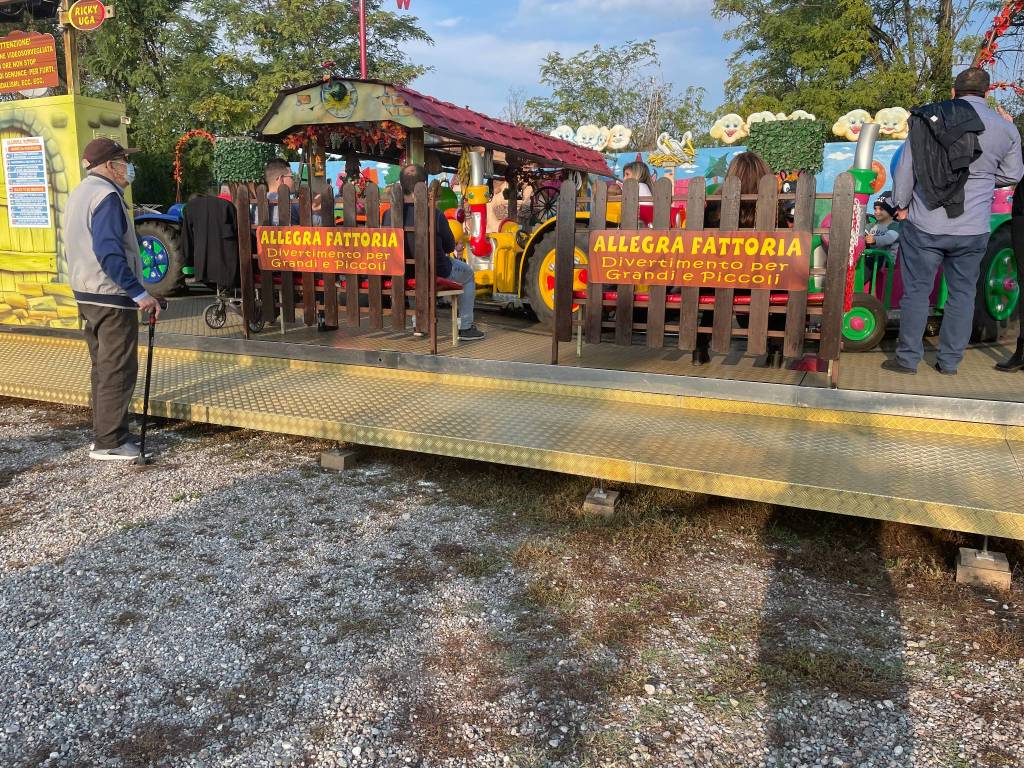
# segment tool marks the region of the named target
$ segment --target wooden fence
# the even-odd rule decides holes
[[[691,179],[686,198],[674,198],[672,181],[660,178],[653,186],[653,229],[673,228],[672,203],[686,203],[686,230],[739,230],[742,207],[755,205],[753,230],[799,232],[828,236],[828,254],[824,268],[811,268],[811,275],[823,280],[822,291],[712,288],[651,286],[640,288],[630,284],[598,284],[588,280],[586,293],[572,293],[575,251],[588,249],[576,227],[577,193],[572,184],[562,184],[558,209],[553,341],[570,341],[575,327],[591,345],[610,340],[619,345],[642,343],[651,348],[662,348],[668,343],[688,352],[707,346],[712,353],[729,354],[736,338],[745,338],[747,355],[764,355],[768,350],[770,338],[780,340],[784,358],[798,358],[810,351],[809,342],[817,342],[816,355],[837,371],[854,205],[853,179],[848,173],[839,176],[832,194],[816,194],[814,176],[801,175],[794,194],[779,194],[776,176],[762,177],[756,196],[740,194],[739,178],[727,178],[716,195],[707,195],[704,177]],[[632,179],[623,185],[621,230],[639,230],[644,226],[638,222],[640,203],[638,184]],[[589,232],[617,226],[607,221],[607,186],[598,183],[589,204]],[[831,228],[814,228],[815,204],[819,198],[831,201]],[[780,203],[791,200],[795,203],[793,228],[779,226]],[[705,216],[711,202],[720,209],[719,229],[705,229]]]
[[[280,311],[284,323],[296,323],[296,307],[301,307],[302,322],[307,326],[320,325],[329,329],[344,323],[353,327],[384,329],[387,317],[394,331],[406,331],[407,319],[406,298],[414,298],[416,327],[424,330],[430,341],[432,353],[436,353],[435,217],[429,214],[435,207],[436,190],[420,183],[415,190],[412,221],[404,221],[404,199],[400,184],[384,189],[385,204],[381,202],[381,192],[376,185],[367,185],[362,195],[352,183],[342,187],[343,227],[379,228],[386,210],[390,216],[390,226],[414,233],[413,244],[415,257],[406,253],[406,263],[412,266],[413,278],[281,271],[261,271],[256,264],[253,237],[245,237],[240,234],[275,222],[312,226],[314,221],[313,194],[308,186],[302,186],[294,193],[285,185],[279,187],[276,201],[269,200],[265,186],[257,186],[254,198],[244,185],[236,189],[234,200],[238,222],[241,295],[245,335],[249,339],[249,323],[256,318],[272,324]],[[333,190],[329,185],[321,194],[319,226],[336,227]]]

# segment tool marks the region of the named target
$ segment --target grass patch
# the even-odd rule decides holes
[[[843,695],[875,700],[898,697],[903,684],[902,667],[898,664],[875,659],[862,653],[852,653],[843,649],[778,648],[767,653],[763,651],[758,667],[758,674],[775,694],[782,694],[791,688],[798,687],[831,691]]]

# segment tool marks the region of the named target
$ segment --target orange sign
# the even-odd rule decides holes
[[[810,258],[810,234],[805,232],[781,231],[653,230],[627,231],[611,229],[591,232],[588,259],[589,279],[596,283],[786,290],[807,290]]]
[[[382,276],[387,275],[403,275],[405,271],[404,230],[395,228],[317,227],[287,226],[259,226],[257,230],[257,252],[260,268],[266,270]]]
[[[12,92],[40,88],[50,88],[59,85],[55,42],[52,35],[15,31],[0,39],[0,93]]]
[[[106,19],[108,15],[106,6],[98,0],[77,0],[68,10],[67,14],[68,22],[76,29],[83,31],[92,31],[100,27]]]

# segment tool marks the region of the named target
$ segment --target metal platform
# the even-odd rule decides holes
[[[1009,357],[1017,328],[1011,327],[1004,332],[1004,343],[969,347],[957,377],[942,376],[930,367],[935,358],[934,339],[925,339],[926,359],[918,375],[912,377],[885,371],[879,365],[892,354],[896,340],[890,336],[878,351],[844,354],[841,360],[840,387],[845,390],[1019,403],[1024,400],[1024,375],[1011,376],[994,370],[994,363]],[[694,366],[688,354],[672,348],[650,349],[640,343],[628,348],[611,344],[585,345],[579,357],[575,343],[560,344],[559,367],[630,372],[721,380],[773,383],[819,388],[829,384],[823,374],[755,366],[755,359],[744,355],[740,349],[728,356],[715,355],[708,365]],[[488,336],[482,341],[452,346],[446,312],[438,312],[438,355],[442,358],[548,364],[551,358],[551,337],[535,323],[518,316],[477,309],[477,319]],[[409,355],[426,355],[430,349],[428,341],[405,332],[346,327],[325,333],[301,323],[301,310],[297,310],[298,323],[288,325],[283,335],[277,325],[253,336],[257,341],[370,352],[381,350]],[[172,299],[170,309],[161,319],[161,332],[201,338],[242,339],[241,319],[231,316],[225,328],[216,331],[207,328],[201,317],[209,297]]]
[[[284,344],[248,345],[248,349],[280,348],[276,357],[159,347],[155,357],[152,412],[164,416],[480,460],[935,527],[1024,539],[1024,420],[1018,410],[992,403],[969,410],[928,411],[936,405],[898,408],[883,398],[878,408],[850,393],[746,382],[719,383],[670,377],[679,390],[658,391],[653,379],[637,378],[637,388],[616,383],[615,376],[601,380],[582,370],[567,384],[548,379],[552,366],[535,366],[538,375],[500,375],[501,370],[479,366],[483,375],[389,367],[382,355],[359,366],[317,360],[332,351],[305,347],[302,360],[290,359]],[[0,395],[82,405],[88,403],[88,360],[84,342],[73,338],[6,333],[0,336]],[[730,387],[743,387],[750,397],[730,397]]]

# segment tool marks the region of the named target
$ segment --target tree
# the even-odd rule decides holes
[[[527,125],[528,120],[526,107],[527,101],[526,90],[523,88],[513,87],[508,90],[506,105],[503,110],[502,116],[505,121],[518,125],[523,126]]]
[[[714,0],[714,16],[739,22],[725,36],[740,43],[729,62],[731,74],[726,82],[727,108],[739,112],[808,110],[829,121],[855,107],[872,111],[889,106],[910,106],[948,96],[956,61],[969,62],[967,52],[977,46],[978,39],[966,34],[967,23],[980,0],[840,0],[833,4],[796,0]]]
[[[117,15],[96,31],[78,35],[83,94],[124,103],[130,120],[129,141],[144,150],[136,159],[140,177],[132,187],[136,200],[163,202],[173,199],[172,163],[174,147],[180,135],[198,126],[218,135],[242,134],[254,127],[280,88],[308,83],[323,75],[323,62],[333,59],[335,72],[359,75],[358,15],[349,0],[257,0],[128,0],[117,4]],[[371,76],[405,83],[426,70],[410,62],[403,49],[411,41],[432,42],[413,16],[384,11],[381,0],[367,0],[368,64]],[[212,180],[210,147],[197,143],[184,155],[184,192],[208,188]],[[62,41],[54,19],[34,20],[24,17],[0,26],[0,34],[19,28],[54,32],[59,46]]]
[[[207,122],[228,124],[238,131],[252,126],[280,89],[304,84],[322,77],[325,62],[333,62],[332,70],[346,76],[359,76],[358,14],[350,0],[200,0],[196,5],[205,17],[218,20],[226,44],[218,56],[218,64],[234,74],[228,88],[217,90],[198,100],[194,108]],[[411,42],[433,42],[420,26],[416,17],[382,10],[382,0],[366,0],[367,20],[367,61],[369,76],[394,82],[405,83],[426,72],[427,68],[410,62],[403,50]]]
[[[622,45],[605,48],[599,45],[566,58],[559,52],[548,53],[540,66],[540,83],[550,87],[551,95],[527,99],[525,107],[529,123],[542,130],[550,130],[563,123],[575,127],[590,123],[609,126],[621,123],[632,130],[631,149],[643,150],[654,148],[657,135],[666,130],[676,131],[680,134],[696,126],[703,131],[707,115],[702,106],[704,89],[689,87],[681,98],[673,94],[672,85],[663,79],[655,40],[626,42]]]

